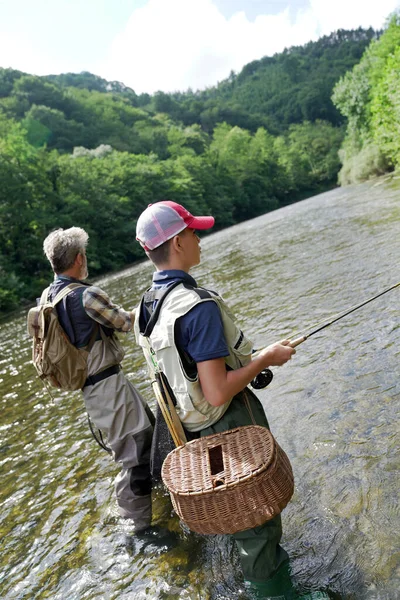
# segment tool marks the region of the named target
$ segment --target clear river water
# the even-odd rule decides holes
[[[80,393],[55,393],[52,401],[32,370],[25,309],[0,322],[0,384],[1,392],[0,453],[0,598],[8,600],[37,599],[66,600],[233,600],[246,598],[236,552],[229,539],[218,536],[198,536],[181,527],[172,510],[167,492],[160,488],[154,492],[154,523],[171,531],[169,536],[142,540],[128,535],[118,518],[112,484],[118,468],[91,437]],[[400,376],[399,287],[305,341],[289,364],[275,369],[273,383],[259,394],[274,434],[290,458],[295,476],[295,494],[283,514],[283,544],[291,556],[294,580],[302,591],[328,587],[346,600],[396,600],[400,598],[399,420]],[[364,184],[338,189],[291,205],[202,239],[202,264],[192,272],[199,284],[221,292],[256,347],[313,330],[316,325],[380,292],[400,279],[400,178],[393,175]],[[125,308],[134,307],[151,280],[152,266],[146,261],[98,282]],[[124,371],[154,407],[143,359],[131,333],[125,337]]]

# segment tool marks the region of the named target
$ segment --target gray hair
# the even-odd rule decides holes
[[[77,254],[85,252],[89,236],[84,229],[77,227],[72,227],[65,230],[61,228],[54,231],[48,235],[44,241],[43,246],[44,253],[51,264],[53,271],[57,274],[63,273],[73,266]]]

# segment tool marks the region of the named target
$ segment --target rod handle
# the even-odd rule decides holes
[[[307,338],[309,336],[303,336],[291,341],[290,340],[289,346],[291,346],[293,348],[297,347],[299,345],[304,342]]]

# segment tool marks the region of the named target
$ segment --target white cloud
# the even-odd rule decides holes
[[[37,74],[41,74],[40,65],[44,62],[42,57],[38,56],[29,40],[12,35],[4,32],[0,32],[0,65],[4,68],[11,68]]]
[[[400,5],[399,0],[377,0],[369,2],[362,0],[336,0],[332,3],[325,0],[310,0],[311,10],[314,17],[318,22],[324,34],[339,29],[355,29],[359,27],[367,28],[371,26],[379,30],[384,24],[387,17]]]
[[[74,60],[71,60],[68,54],[68,49],[62,62],[52,56],[51,52],[39,51],[35,44],[35,39],[8,33],[0,31],[0,66],[3,68],[10,68],[34,75],[44,75],[61,73],[71,71],[79,72],[84,69]]]
[[[239,71],[247,62],[282,51],[286,47],[305,44],[337,29],[353,29],[361,27],[381,28],[389,14],[399,6],[399,0],[380,0],[376,3],[363,0],[336,0],[332,3],[325,0],[310,0],[310,9],[298,11],[295,21],[291,21],[288,8],[277,15],[260,15],[251,23],[243,12],[238,12],[228,19],[221,14],[211,0],[149,0],[145,6],[134,11],[125,28],[113,41],[107,60],[98,69],[98,74],[108,79],[121,81],[133,88],[137,93],[144,92],[185,90],[189,87],[199,89],[215,84],[229,75],[230,70]]]

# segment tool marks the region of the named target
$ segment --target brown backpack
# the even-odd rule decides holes
[[[95,328],[88,346],[84,348],[76,348],[70,341],[59,321],[55,306],[73,290],[80,287],[87,287],[80,284],[72,283],[61,290],[51,303],[48,299],[49,288],[45,289],[39,301],[39,305],[29,310],[27,320],[28,334],[33,338],[32,355],[32,361],[41,380],[53,387],[71,391],[81,389],[87,378],[87,358],[96,336],[98,329]]]

